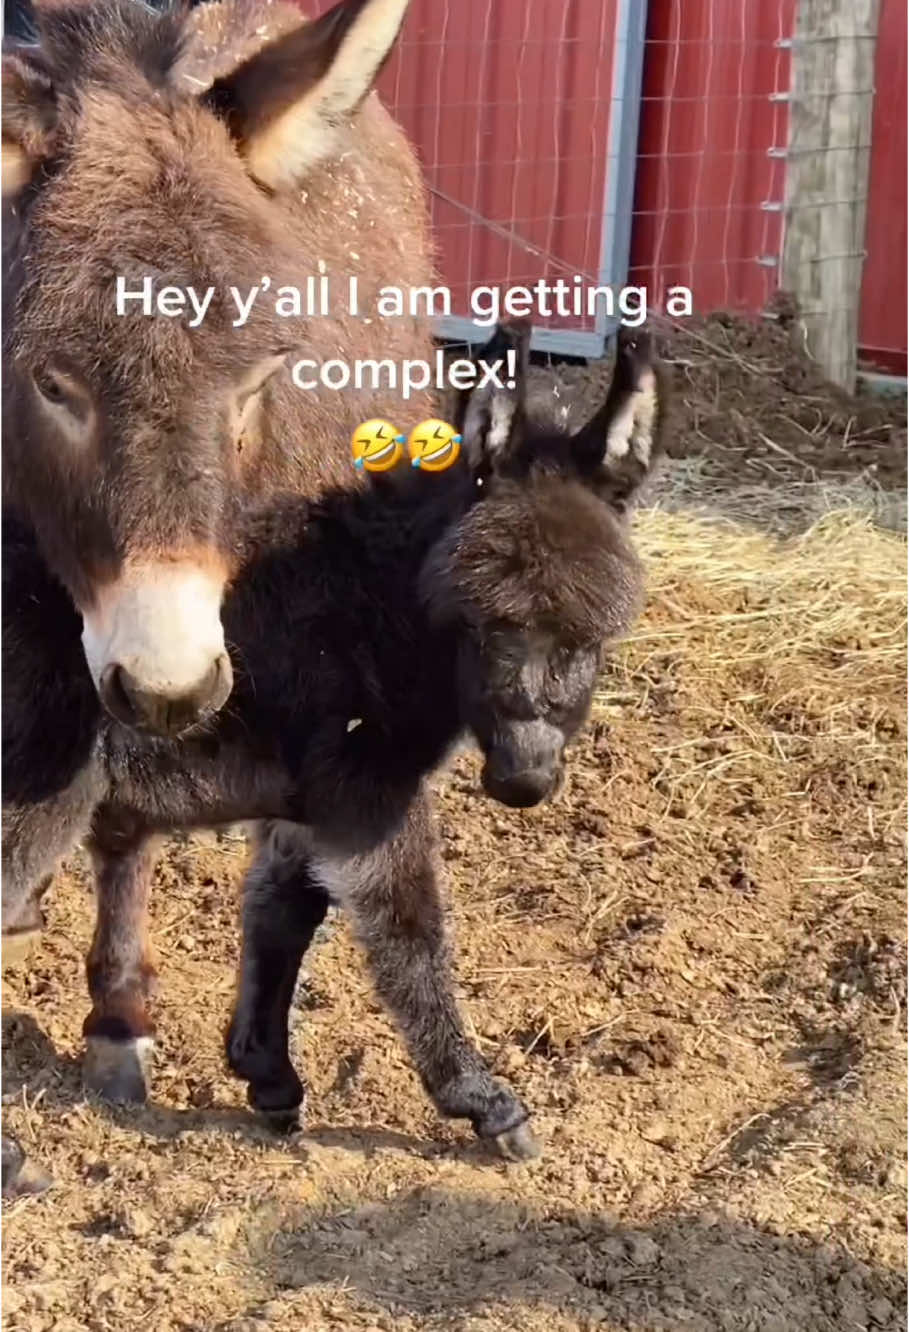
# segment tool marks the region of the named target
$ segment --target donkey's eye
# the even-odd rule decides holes
[[[68,400],[68,389],[62,378],[52,371],[45,370],[34,373],[33,377],[36,388],[43,398],[52,405],[64,405]]]

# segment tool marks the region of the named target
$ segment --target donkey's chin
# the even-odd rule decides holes
[[[92,606],[83,609],[83,645],[87,662],[103,705],[117,721],[143,732],[169,738],[181,736],[208,719],[227,701],[233,682],[231,665],[225,647],[220,608],[227,573],[220,565],[187,559],[126,564],[118,579],[96,590]]]

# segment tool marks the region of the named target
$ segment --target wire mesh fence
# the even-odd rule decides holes
[[[597,356],[619,315],[617,291],[624,285],[645,288],[650,309],[660,309],[672,287],[690,288],[694,310],[764,311],[783,280],[788,221],[802,204],[817,213],[818,253],[793,262],[815,265],[798,283],[803,292],[818,286],[821,314],[836,318],[821,266],[843,262],[842,245],[822,251],[829,220],[854,204],[852,257],[862,269],[867,180],[859,200],[830,195],[841,169],[828,169],[823,189],[792,199],[793,114],[823,121],[847,94],[871,98],[874,89],[846,89],[837,77],[837,54],[827,81],[802,89],[794,104],[801,0],[520,0],[413,0],[400,42],[380,81],[381,93],[418,148],[430,193],[441,279],[450,291],[450,308],[439,317],[440,332],[454,337],[479,336],[470,297],[480,289],[565,285],[561,298],[549,294],[534,345],[557,352]],[[868,343],[905,355],[906,333],[866,304],[861,332]],[[905,55],[901,67],[889,56],[886,98],[905,97]],[[906,292],[905,264],[891,254],[888,290]],[[881,0],[891,28],[906,22],[903,0]],[[823,151],[847,156],[871,145],[830,143]],[[843,42],[850,36],[832,24],[817,40]],[[877,171],[878,192],[893,191],[889,173]],[[871,226],[881,230],[881,206],[871,199]],[[866,266],[878,275],[881,259],[872,254]],[[616,295],[590,296],[595,287],[611,287]],[[901,223],[905,255],[905,183]]]

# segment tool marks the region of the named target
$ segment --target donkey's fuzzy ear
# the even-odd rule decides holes
[[[251,174],[262,184],[275,190],[295,186],[317,162],[330,157],[335,149],[337,130],[347,122],[369,93],[398,35],[410,0],[342,0],[319,18],[290,30],[263,47],[233,71],[216,80],[206,95],[211,104],[224,115],[241,145]]]
[[[39,166],[51,153],[57,119],[57,107],[52,81],[41,66],[39,48],[13,42],[4,44],[2,76],[2,192],[5,199],[19,192],[32,178]]]
[[[572,449],[576,462],[584,469],[603,469],[616,483],[616,500],[623,500],[637,489],[651,469],[661,449],[666,402],[666,381],[654,354],[652,336],[647,329],[620,327],[617,337],[616,358],[612,381],[604,404],[594,416],[572,439]]]
[[[3,11],[3,34],[4,41],[14,39],[21,42],[29,42],[34,40],[35,22],[35,16],[31,0],[4,0]]]
[[[516,320],[499,324],[489,341],[479,353],[476,362],[478,377],[476,386],[461,392],[456,413],[458,427],[462,436],[465,453],[473,469],[498,466],[519,449],[524,434],[527,377],[532,327],[530,320]]]

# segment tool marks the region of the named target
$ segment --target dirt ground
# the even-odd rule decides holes
[[[67,865],[48,902],[48,931],[28,966],[4,980],[4,1121],[55,1175],[54,1189],[5,1208],[3,1317],[8,1332],[355,1330],[462,1332],[850,1332],[905,1328],[905,549],[897,499],[905,468],[905,407],[844,399],[824,389],[795,354],[786,320],[764,326],[714,319],[668,346],[679,385],[671,461],[636,523],[651,586],[645,617],[605,670],[592,721],[572,754],[568,784],[554,805],[521,814],[477,797],[477,760],[467,754],[436,784],[463,999],[480,1048],[531,1105],[545,1155],[530,1166],[508,1166],[431,1111],[339,919],[330,922],[296,996],[294,1046],[311,1086],[306,1132],[277,1140],[245,1110],[242,1088],[225,1076],[220,1048],[237,958],[236,902],[247,846],[236,832],[171,843],[158,873],[153,936],[160,953],[159,1052],[150,1107],[114,1110],[84,1098],[78,1064],[91,905],[85,864]],[[578,411],[596,396],[600,371],[535,371],[539,394]]]

